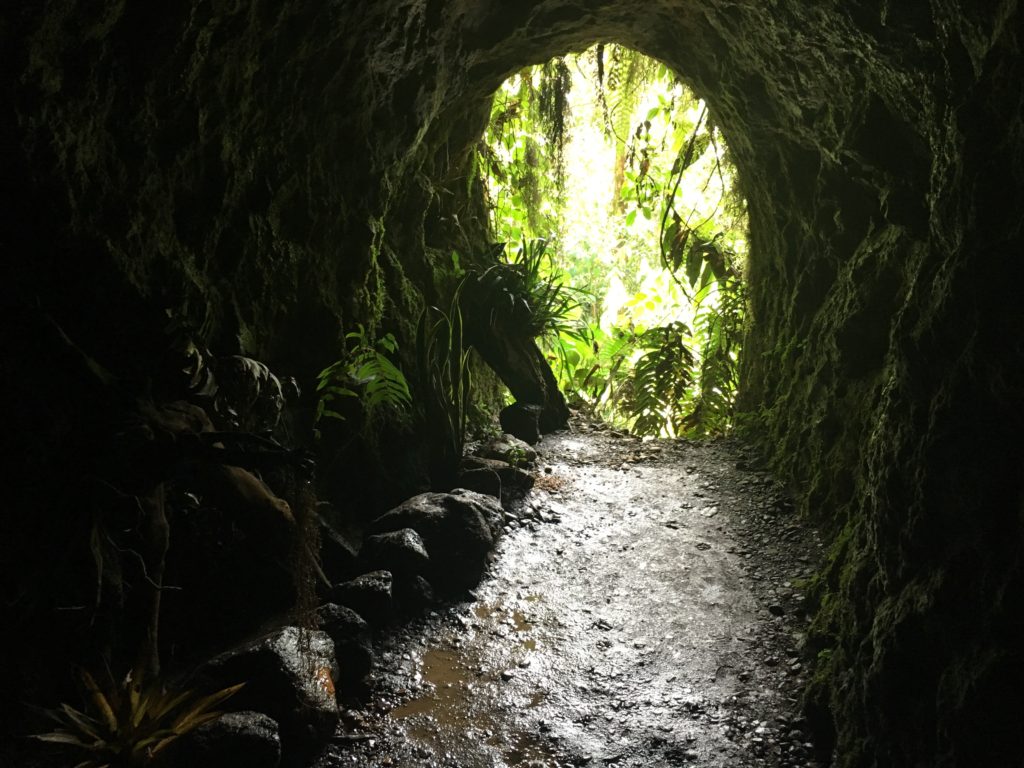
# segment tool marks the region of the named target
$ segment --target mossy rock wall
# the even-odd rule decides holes
[[[985,3],[733,3],[717,0],[470,2],[424,0],[313,4],[206,2],[154,8],[133,3],[66,1],[5,11],[0,31],[4,99],[16,119],[3,122],[6,291],[12,303],[40,302],[81,343],[107,361],[130,358],[167,309],[188,320],[204,341],[307,376],[336,355],[340,323],[392,330],[408,344],[419,308],[444,292],[449,248],[483,245],[479,195],[466,157],[483,129],[490,94],[517,68],[603,40],[629,45],[671,64],[707,100],[735,155],[751,210],[751,319],[744,364],[744,407],[762,426],[762,444],[808,513],[837,532],[833,563],[821,581],[815,638],[821,661],[810,699],[826,731],[834,721],[841,766],[1019,765],[1022,624],[1024,361],[1020,263],[1024,178],[1020,12],[1017,0]]]

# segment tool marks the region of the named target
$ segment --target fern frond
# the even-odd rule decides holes
[[[630,416],[634,418],[633,431],[638,434],[655,436],[676,431],[682,420],[682,412],[692,380],[692,372],[695,362],[694,354],[685,341],[690,331],[683,323],[675,322],[668,325],[649,329],[640,339],[641,346],[649,350],[635,363],[630,379],[631,399],[625,405]]]

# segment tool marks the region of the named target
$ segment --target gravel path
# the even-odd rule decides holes
[[[548,436],[541,442],[537,485],[510,513],[510,522],[488,575],[468,602],[435,612],[385,639],[365,704],[347,711],[333,748],[320,766],[442,766],[456,768],[593,766],[743,768],[747,766],[818,766],[799,715],[799,693],[804,681],[804,662],[798,650],[806,620],[801,611],[803,585],[822,553],[815,533],[796,522],[780,491],[767,474],[751,469],[752,458],[735,442],[644,441],[578,421],[571,431]]]

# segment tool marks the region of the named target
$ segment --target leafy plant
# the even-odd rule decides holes
[[[496,264],[471,276],[472,288],[478,299],[490,307],[490,323],[516,333],[522,333],[534,337],[572,331],[573,327],[569,320],[570,316],[580,305],[578,297],[580,292],[568,287],[559,276],[553,260],[547,250],[547,242],[542,239],[524,240],[513,258],[508,262]]]
[[[570,401],[577,407],[582,408],[591,414],[615,421],[619,402],[623,395],[623,385],[628,377],[629,363],[635,350],[636,335],[625,329],[613,328],[611,334],[607,334],[597,325],[588,325],[586,329],[575,334],[562,334],[558,339],[560,354],[567,362],[559,366],[562,385],[569,394]]]
[[[568,126],[568,94],[571,87],[571,72],[563,59],[556,59],[544,65],[526,68],[511,78],[496,95],[492,103],[491,119],[483,141],[478,145],[477,164],[489,182],[484,188],[489,193],[493,227],[499,240],[517,242],[525,238],[544,236],[557,228],[558,210],[547,203],[559,196],[564,180],[563,150]]]
[[[449,486],[454,480],[463,452],[470,399],[471,379],[468,361],[469,353],[463,339],[463,318],[460,302],[465,280],[454,291],[448,311],[432,306],[425,308],[420,318],[417,334],[418,368],[426,434],[431,442],[430,458],[432,480],[436,486]]]
[[[145,682],[140,674],[129,674],[120,685],[103,691],[89,672],[82,671],[82,682],[89,694],[90,712],[84,712],[65,704],[47,714],[58,724],[52,732],[32,736],[40,741],[69,747],[79,752],[82,759],[74,768],[134,768],[151,764],[171,743],[198,727],[216,719],[223,713],[213,709],[236,693],[244,684],[235,685],[207,695],[199,695],[192,691],[176,691],[168,688],[160,681]]]
[[[742,283],[734,278],[707,284],[697,295],[697,299],[705,302],[696,320],[702,342],[699,375],[700,387],[694,398],[692,410],[685,422],[686,433],[692,436],[724,433],[732,427],[735,411],[740,346],[742,338],[745,297]],[[706,300],[714,287],[718,290],[717,302]]]
[[[318,376],[316,390],[319,397],[313,425],[325,418],[346,420],[338,408],[339,401],[344,398],[355,398],[359,400],[368,419],[381,408],[403,417],[411,406],[411,395],[405,375],[387,356],[397,354],[398,345],[393,335],[389,333],[372,342],[368,339],[364,327],[360,324],[357,331],[347,333],[345,338],[353,344],[344,357],[321,371]]]
[[[493,99],[491,123],[477,155],[490,201],[492,229],[497,239],[523,242],[519,252],[502,264],[475,275],[474,295],[486,296],[491,322],[537,335],[569,402],[602,418],[644,434],[691,436],[727,432],[733,424],[745,304],[742,271],[747,239],[746,204],[739,192],[730,154],[708,108],[667,67],[620,46],[605,44],[541,67],[526,68],[508,81]],[[592,194],[594,186],[608,192],[605,206]],[[557,252],[541,237],[559,243]]]
[[[505,459],[508,464],[515,468],[527,465],[528,463],[526,451],[522,448],[517,446],[513,446],[506,451],[505,455]]]
[[[684,422],[689,389],[692,383],[695,357],[687,343],[690,331],[683,323],[675,322],[668,325],[654,328],[644,333],[637,342],[646,351],[635,363],[629,380],[631,396],[626,404],[627,413],[635,417],[633,431],[638,434],[658,436],[665,432],[677,435]]]

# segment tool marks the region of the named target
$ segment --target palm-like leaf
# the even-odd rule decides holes
[[[235,685],[204,696],[188,690],[168,690],[160,680],[145,685],[139,675],[129,675],[121,685],[103,691],[90,673],[82,672],[82,681],[89,694],[89,703],[96,714],[87,714],[65,703],[48,714],[60,725],[52,732],[33,735],[39,741],[75,748],[88,754],[89,758],[77,764],[75,768],[133,768],[146,765],[162,750],[178,738],[222,714],[213,709],[238,691],[244,684]]]

